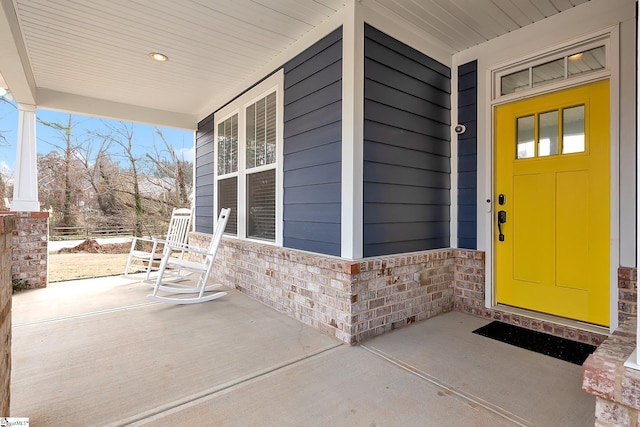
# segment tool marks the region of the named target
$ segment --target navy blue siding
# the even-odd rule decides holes
[[[448,67],[367,25],[365,30],[364,133],[364,227],[364,257],[448,247],[450,243],[450,117],[451,73]]]
[[[466,127],[465,133],[458,136],[458,223],[458,248],[477,249],[477,129],[477,61],[473,61],[458,67],[458,122]]]
[[[213,233],[214,179],[214,129],[213,114],[212,114],[198,123],[196,135],[196,144],[195,161],[196,167],[195,174],[196,178],[195,199],[195,230],[199,232],[208,233]]]
[[[284,65],[284,213],[284,226],[283,245],[286,247],[339,256],[341,252],[341,146],[342,88],[342,29],[338,29]]]

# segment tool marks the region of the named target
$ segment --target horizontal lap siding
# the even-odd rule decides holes
[[[477,61],[473,61],[458,67],[458,122],[466,127],[466,132],[458,136],[458,248],[477,249],[477,131]]]
[[[342,29],[338,29],[284,65],[284,210],[283,214],[284,228],[283,243],[285,247],[339,256],[341,252],[341,161],[342,73]]]
[[[365,26],[364,136],[364,257],[449,247],[450,207],[450,68],[369,26]]]
[[[213,114],[198,123],[196,135],[196,151],[195,155],[196,167],[195,174],[196,178],[195,199],[195,231],[205,233],[213,233],[214,179],[214,131]]]

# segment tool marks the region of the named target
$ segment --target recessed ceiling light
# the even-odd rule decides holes
[[[573,60],[574,61],[579,59],[582,58],[583,54],[582,52],[568,56],[569,60]]]
[[[164,62],[168,60],[168,57],[165,55],[161,53],[156,52],[152,52],[148,55],[154,60],[160,62]]]

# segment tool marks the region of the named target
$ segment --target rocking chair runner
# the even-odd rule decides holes
[[[207,249],[190,245],[179,245],[175,248],[192,258],[198,258],[202,261],[172,256],[172,250],[165,251],[159,269],[153,292],[146,297],[152,300],[175,304],[190,304],[210,301],[224,296],[227,292],[221,292],[205,295],[205,292],[209,292],[219,288],[222,284],[215,284],[207,285],[213,266],[218,248],[231,211],[229,208],[223,208],[219,215],[211,242]],[[158,295],[159,290],[174,295],[164,296]],[[180,294],[196,294],[196,297],[185,297]],[[168,244],[170,249],[174,245]]]
[[[162,256],[171,245],[172,249],[186,244],[191,224],[192,214],[191,209],[185,208],[177,208],[173,210],[168,229],[166,239],[134,237],[132,243],[124,275],[129,275],[131,271],[137,266],[139,271],[143,267],[146,271],[145,281],[148,281],[152,271],[158,270],[155,264],[159,262]],[[144,243],[151,246],[151,251],[146,251],[135,248]],[[162,252],[158,252],[160,246],[164,245]]]

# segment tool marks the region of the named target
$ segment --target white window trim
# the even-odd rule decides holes
[[[238,176],[237,222],[237,236],[231,236],[241,239],[282,246],[283,241],[283,145],[284,71],[281,69],[244,93],[224,107],[214,113],[214,191],[213,198],[214,212],[218,212],[223,206],[218,206],[218,180]],[[276,199],[275,230],[275,241],[247,238],[247,203],[246,198],[247,194],[246,181],[247,174],[246,161],[246,108],[274,91],[276,95],[276,163],[252,168],[249,173],[253,173],[275,169],[276,179],[275,185]],[[218,124],[237,113],[238,115],[238,171],[218,176]],[[218,216],[214,214],[214,219]]]

